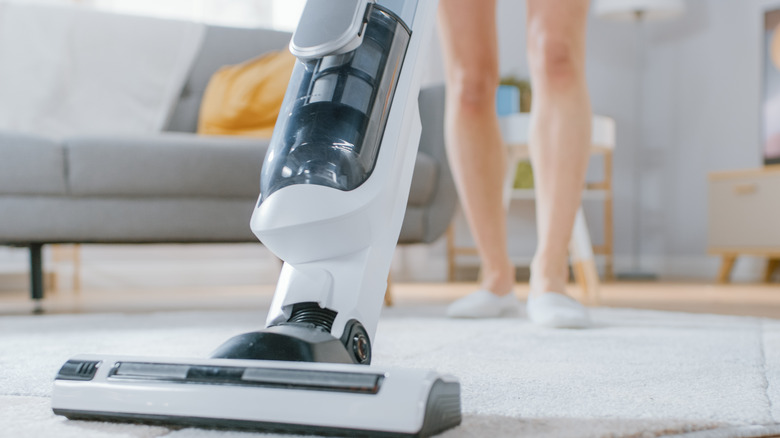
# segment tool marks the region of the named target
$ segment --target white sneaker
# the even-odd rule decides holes
[[[493,318],[517,311],[519,303],[513,292],[503,296],[499,296],[487,290],[481,289],[457,300],[448,306],[446,314],[450,317],[455,318]]]
[[[591,324],[587,309],[580,303],[574,299],[566,295],[554,292],[547,292],[539,294],[532,294],[528,297],[526,310],[529,318],[532,322],[541,326],[556,328],[588,328]]]

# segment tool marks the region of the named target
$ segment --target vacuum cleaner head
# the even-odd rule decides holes
[[[82,355],[70,359],[60,370],[55,381],[52,403],[53,413],[73,419],[168,424],[214,428],[248,429],[272,432],[317,434],[347,436],[403,436],[426,437],[458,425],[461,421],[459,383],[455,378],[427,370],[385,369],[357,365],[226,359],[171,359],[94,355]]]

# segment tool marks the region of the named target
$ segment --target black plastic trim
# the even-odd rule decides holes
[[[310,323],[286,323],[261,330],[236,336],[223,343],[210,357],[215,358],[312,362],[343,363],[351,364],[355,362],[348,353],[341,341],[322,328]]]
[[[282,368],[248,367],[201,365],[176,364],[145,362],[117,362],[107,375],[110,380],[148,381],[187,384],[246,386],[356,393],[361,394],[378,394],[385,375],[372,373],[356,373],[333,371],[286,369]]]
[[[334,321],[337,315],[337,311],[321,307],[317,302],[301,302],[293,305],[291,315],[287,322],[281,324],[312,324],[330,333]]]
[[[460,396],[460,386],[459,382],[446,382],[441,379],[437,379],[430,390],[427,402],[423,425],[418,435],[425,437],[438,434],[448,429],[458,426],[462,420]]]
[[[64,416],[71,420],[108,421],[167,426],[171,425],[212,429],[227,429],[265,432],[270,433],[298,434],[349,437],[376,437],[380,438],[421,437],[431,436],[420,433],[412,434],[394,432],[317,426],[244,420],[238,420],[192,417],[122,413],[113,413],[89,411],[79,411],[54,408],[54,414]]]
[[[100,361],[74,360],[68,360],[60,369],[56,378],[59,380],[66,380],[89,381],[93,379],[102,362]]]
[[[359,321],[352,319],[345,326],[344,332],[340,340],[347,352],[355,363],[365,365],[370,365],[372,358],[372,346],[370,338],[364,327]]]

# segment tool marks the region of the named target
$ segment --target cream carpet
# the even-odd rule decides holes
[[[780,320],[617,309],[593,309],[596,328],[580,331],[544,329],[533,326],[522,317],[477,321],[445,319],[443,305],[402,305],[385,310],[374,349],[376,365],[433,368],[456,375],[461,379],[464,422],[460,427],[445,433],[443,437],[636,437],[681,436],[692,438],[748,437],[780,435]],[[134,314],[103,314],[0,317],[0,437],[252,437],[260,434],[238,432],[68,421],[51,413],[49,403],[53,377],[66,358],[78,353],[118,353],[138,355],[204,356],[230,336],[258,328],[264,320],[264,311],[174,312]]]

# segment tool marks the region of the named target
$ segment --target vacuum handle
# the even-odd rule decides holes
[[[304,8],[298,25],[290,42],[290,51],[297,57],[304,60],[317,58],[349,52],[356,49],[361,44],[367,17],[367,10],[374,0],[315,0],[307,2]]]

